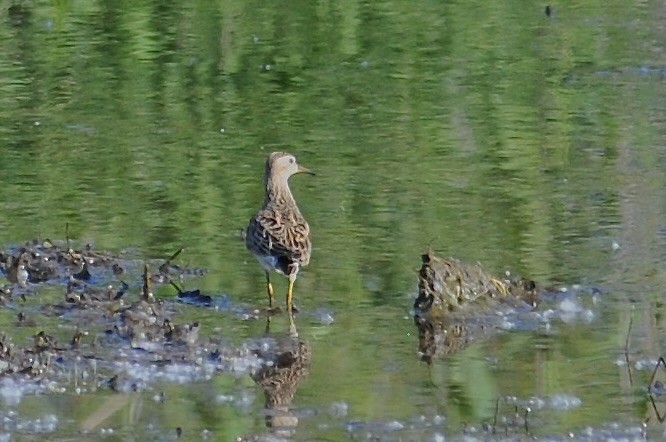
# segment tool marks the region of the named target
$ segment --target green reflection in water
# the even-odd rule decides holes
[[[194,2],[182,6],[163,2],[15,2],[0,22],[0,205],[0,240],[13,244],[35,236],[63,238],[67,221],[75,238],[112,250],[135,248],[145,257],[165,256],[185,244],[187,263],[211,269],[198,287],[213,295],[228,294],[234,303],[259,306],[264,302],[261,271],[236,235],[262,201],[261,172],[266,154],[277,149],[293,151],[305,165],[317,171],[316,179],[293,179],[293,190],[314,231],[314,258],[297,282],[296,301],[303,310],[301,332],[313,338],[313,374],[299,393],[302,406],[323,407],[334,400],[350,403],[350,419],[401,419],[423,412],[444,414],[454,422],[487,418],[496,394],[547,395],[561,390],[584,396],[579,388],[604,376],[580,417],[550,426],[556,433],[628,416],[605,408],[604,398],[615,395],[614,344],[626,329],[614,308],[602,310],[592,328],[565,326],[547,363],[534,376],[546,376],[542,389],[528,383],[502,385],[501,373],[529,379],[538,347],[523,333],[511,333],[496,345],[500,368],[489,368],[482,357],[493,345],[473,348],[443,365],[437,387],[423,387],[428,370],[417,361],[415,331],[407,317],[419,255],[430,242],[442,254],[480,262],[494,272],[509,270],[548,282],[607,284],[629,292],[618,300],[635,297],[634,282],[646,282],[657,294],[663,283],[664,238],[655,235],[664,220],[663,75],[658,20],[650,11],[664,9],[652,1],[637,7],[629,2],[579,2],[558,6],[548,19],[538,4],[480,2],[347,2],[331,3]],[[230,313],[186,312],[205,319],[204,330],[240,339],[258,334],[261,326],[243,324]],[[263,420],[250,413],[222,418],[231,436],[262,428]],[[201,428],[213,425],[206,403],[185,403],[171,412],[199,415]],[[335,312],[336,323],[325,328],[309,313],[322,306]],[[648,324],[656,294],[639,303]],[[583,369],[593,362],[604,367],[603,374]],[[598,345],[594,358],[578,350]],[[614,239],[622,244],[618,255],[610,249]],[[305,420],[305,435],[318,433]],[[72,398],[80,407],[90,398]]]

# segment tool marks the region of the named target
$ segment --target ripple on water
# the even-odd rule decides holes
[[[342,417],[347,416],[349,410],[349,406],[347,402],[337,401],[339,402],[334,402],[330,404],[329,411],[330,414],[335,417]]]
[[[0,395],[7,406],[17,406],[25,395],[34,395],[49,392],[58,392],[59,389],[54,381],[35,382],[30,379],[26,379],[6,377],[0,380]]]
[[[0,435],[0,440],[11,440],[11,438],[7,439],[4,439],[5,434],[9,435],[18,433],[23,434],[43,434],[52,433],[57,430],[59,421],[56,415],[50,414],[45,415],[39,418],[23,418],[13,411],[11,411],[4,413],[0,413],[0,425],[4,431],[9,432],[4,434]]]
[[[502,318],[498,325],[502,330],[515,330],[526,331],[544,328],[549,331],[553,325],[559,322],[569,325],[580,323],[589,324],[596,320],[597,314],[593,308],[598,302],[594,293],[594,289],[588,289],[578,286],[564,287],[559,291],[546,294],[541,304],[536,310],[526,312],[513,309],[497,313]]]
[[[316,309],[314,313],[315,318],[320,324],[325,325],[330,325],[336,321],[334,317],[333,312],[328,309],[322,307]]]

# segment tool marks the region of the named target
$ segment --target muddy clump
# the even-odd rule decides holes
[[[69,240],[62,246],[49,240],[38,240],[34,239],[16,247],[11,247],[0,251],[0,270],[12,285],[6,285],[2,291],[4,295],[24,292],[28,284],[52,283],[59,284],[66,284],[71,281],[82,281],[97,285],[107,281],[116,281],[126,277],[134,277],[140,267],[140,261],[120,255],[116,255],[103,251],[97,251],[89,243],[79,249],[72,248]],[[164,283],[175,280],[182,280],[188,277],[199,277],[206,273],[206,269],[182,267],[171,262],[183,251],[182,247],[159,265],[158,271],[149,275],[155,283]]]
[[[532,280],[497,278],[486,271],[478,264],[465,263],[452,258],[439,258],[430,250],[422,256],[422,265],[419,272],[418,295],[414,303],[414,319],[419,333],[419,350],[423,360],[430,362],[433,357],[440,357],[464,349],[473,341],[490,336],[496,331],[501,317],[495,314],[499,311],[513,309],[530,310],[536,307],[540,290]]]
[[[421,315],[426,315],[432,318],[450,316],[454,314],[471,313],[480,313],[501,303],[525,303],[532,306],[536,306],[538,289],[534,281],[521,279],[515,280],[497,278],[484,270],[479,264],[464,263],[452,258],[443,259],[435,256],[434,252],[430,251],[422,256],[422,266],[419,272],[418,295],[414,304],[414,309]]]
[[[28,342],[24,335],[19,339],[12,335],[22,329],[7,330],[0,338],[0,383],[16,386],[17,396],[52,392],[61,393],[74,388],[80,393],[106,388],[122,392],[141,390],[158,381],[184,382],[206,379],[219,371],[253,372],[263,365],[256,351],[258,344],[252,341],[232,346],[219,337],[201,337],[200,320],[179,320],[179,297],[161,299],[153,295],[153,285],[173,284],[181,295],[196,293],[205,298],[198,290],[183,293],[175,283],[203,275],[206,269],[182,267],[172,262],[181,254],[182,248],[166,259],[141,260],[96,250],[90,245],[75,249],[68,240],[62,246],[48,240],[35,240],[0,251],[0,269],[9,283],[1,287],[1,305],[17,311],[15,326],[32,327],[39,331]],[[39,299],[46,283],[50,293],[62,286],[62,297],[54,302],[41,302],[25,311],[26,301]],[[188,309],[203,308],[207,305],[196,305]]]

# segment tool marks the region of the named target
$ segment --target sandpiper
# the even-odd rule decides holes
[[[245,239],[247,248],[255,255],[264,269],[266,280],[266,287],[269,299],[269,308],[273,307],[274,292],[270,280],[270,271],[274,270],[288,277],[289,281],[286,297],[286,307],[291,321],[292,317],[292,306],[293,286],[300,268],[308,264],[311,256],[311,245],[309,225],[301,214],[288,185],[288,178],[297,173],[314,173],[297,163],[294,156],[285,152],[272,152],[266,162],[264,175],[265,197],[263,206],[250,221],[246,231]]]

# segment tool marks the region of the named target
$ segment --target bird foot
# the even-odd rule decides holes
[[[297,330],[295,324],[292,322],[289,327],[289,333],[290,337],[294,338],[298,338],[299,335]]]

